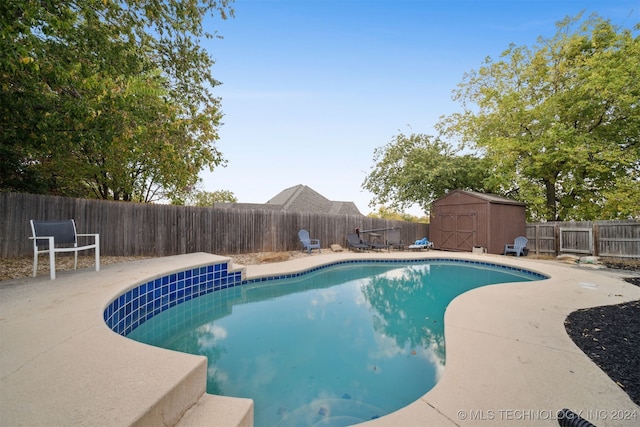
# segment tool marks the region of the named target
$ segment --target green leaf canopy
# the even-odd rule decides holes
[[[148,201],[179,194],[197,181],[200,169],[224,164],[224,159],[214,144],[222,115],[219,101],[210,91],[218,83],[211,75],[212,58],[200,46],[199,39],[212,36],[202,30],[202,18],[217,11],[223,19],[234,12],[229,8],[230,1],[135,1],[131,0],[47,1],[12,0],[0,6],[0,129],[2,165],[0,169],[0,189],[107,199]]]
[[[488,169],[482,159],[470,154],[462,155],[459,150],[440,140],[424,134],[415,134],[405,135],[401,133],[396,136],[386,146],[377,148],[374,152],[375,165],[364,181],[363,188],[376,195],[371,205],[379,204],[388,205],[399,210],[417,203],[427,213],[432,201],[444,195],[449,191],[457,188],[484,192],[484,182],[488,176]]]
[[[539,38],[536,50],[511,45],[502,55],[502,60],[494,62],[489,58],[479,70],[467,74],[456,92],[456,98],[463,102],[464,111],[446,118],[439,124],[444,134],[458,137],[467,144],[483,150],[493,172],[486,183],[500,193],[513,195],[528,204],[530,218],[535,219],[560,220],[580,220],[640,217],[640,64],[640,38],[631,31],[618,29],[602,18],[592,16],[573,29],[581,18],[566,19],[558,24],[558,31],[552,39]]]

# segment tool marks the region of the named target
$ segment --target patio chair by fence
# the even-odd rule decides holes
[[[300,241],[303,246],[303,250],[307,250],[308,253],[311,253],[312,249],[317,249],[321,251],[320,239],[311,239],[307,230],[300,230],[298,234]]]
[[[388,242],[390,248],[396,248],[400,250],[404,250],[406,246],[400,235],[400,230],[396,229],[389,231],[387,235],[387,244]]]
[[[376,250],[381,250],[386,249],[390,251],[391,246],[388,244],[379,242],[362,240],[364,244],[369,246],[371,249]]]
[[[370,249],[370,245],[366,244],[361,240],[357,234],[353,233],[349,234],[347,234],[347,248],[350,250],[355,249],[362,250],[366,250]]]
[[[37,276],[38,255],[42,253],[48,253],[50,262],[50,276],[51,280],[55,279],[55,254],[62,252],[74,252],[74,270],[77,269],[77,259],[79,251],[95,249],[95,270],[99,271],[100,263],[99,234],[78,234],[76,231],[75,221],[71,219],[69,220],[45,221],[31,220],[32,237],[30,237],[34,243],[34,254],[33,277]],[[78,246],[78,237],[93,237],[95,241],[91,244]]]
[[[505,244],[504,255],[506,255],[509,253],[515,253],[518,258],[521,254],[525,256],[525,248],[528,242],[527,238],[523,236],[520,236],[515,239],[513,244]]]

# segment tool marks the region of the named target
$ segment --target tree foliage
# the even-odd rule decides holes
[[[466,74],[455,95],[456,99],[462,102],[464,110],[445,119],[438,125],[445,135],[458,137],[465,143],[484,151],[492,172],[485,184],[528,204],[530,217],[534,219],[565,220],[614,219],[640,216],[640,38],[630,30],[616,28],[608,21],[594,15],[580,23],[579,17],[566,19],[557,24],[558,31],[552,39],[539,38],[536,49],[511,45],[496,63],[488,58],[480,69]]]
[[[594,15],[583,21],[581,16],[565,19],[557,24],[557,32],[551,39],[539,38],[535,48],[511,45],[497,62],[488,57],[481,68],[465,75],[453,97],[462,103],[462,111],[443,118],[436,127],[440,133],[437,138],[421,135],[399,135],[386,146],[375,150],[373,171],[366,177],[363,187],[375,195],[372,205],[389,203],[391,209],[401,209],[416,203],[427,211],[432,201],[454,188],[494,193],[527,202],[529,219],[574,220],[640,218],[640,83],[640,23],[633,30],[616,28],[608,21]],[[460,142],[456,149],[444,140]]]
[[[203,17],[217,13],[224,19],[233,12],[229,7],[231,0],[144,1],[124,0],[47,1],[11,0],[0,6],[0,154],[3,160],[0,170],[0,189],[121,200],[152,201],[178,194],[196,182],[201,168],[223,165],[225,160],[214,145],[221,116],[219,101],[210,90],[218,83],[211,74],[212,58],[200,46],[199,39],[214,36],[205,32],[202,27]]]
[[[394,220],[410,222],[423,223],[429,223],[430,219],[428,216],[418,217],[405,212],[401,212],[384,206],[380,206],[377,212],[373,212],[368,214],[367,216],[373,218],[378,218],[390,220]]]
[[[218,190],[213,192],[205,191],[195,191],[188,194],[184,200],[180,199],[174,199],[172,204],[181,205],[185,205],[203,207],[213,207],[216,202],[221,202],[234,203],[238,201],[233,192],[226,190]]]
[[[387,205],[390,210],[401,210],[417,203],[425,212],[429,212],[432,201],[455,189],[464,189],[476,191],[485,191],[484,182],[488,177],[484,160],[470,154],[463,154],[451,145],[429,135],[419,134],[406,135],[399,133],[385,146],[376,148],[374,152],[375,165],[365,179],[362,187],[374,194],[374,198],[370,204],[373,208],[376,204]]]

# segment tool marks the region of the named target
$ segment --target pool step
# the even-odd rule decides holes
[[[203,426],[212,427],[251,427],[254,425],[253,408],[253,401],[249,399],[235,398],[208,394],[204,394],[184,415],[180,421],[176,424],[176,427],[199,427]]]

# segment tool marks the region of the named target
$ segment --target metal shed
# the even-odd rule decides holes
[[[520,202],[494,195],[460,190],[454,190],[445,196],[433,202],[432,206],[430,224],[430,238],[436,249],[459,251],[472,251],[474,247],[483,247],[488,253],[497,254],[502,254],[506,243],[512,243],[517,236],[526,236],[526,223],[525,204]]]

